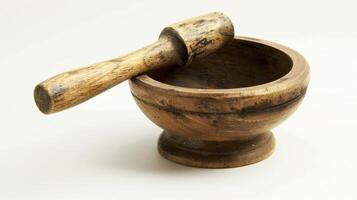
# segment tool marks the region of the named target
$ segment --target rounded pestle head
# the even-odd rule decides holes
[[[176,43],[180,48],[180,52],[182,59],[182,65],[188,64],[194,59],[204,57],[216,51],[229,42],[233,40],[234,34],[234,28],[232,23],[230,19],[222,13],[218,12],[214,12],[208,14],[188,19],[184,21],[176,23],[172,25],[165,28],[160,34],[160,38],[165,37],[169,37],[175,39]]]

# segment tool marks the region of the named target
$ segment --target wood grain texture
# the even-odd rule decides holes
[[[214,52],[222,47],[232,40],[234,36],[234,28],[232,23],[229,18],[222,13],[218,12],[214,12],[208,14],[193,18],[177,23],[167,27],[161,32],[161,36],[169,35],[173,35],[179,39],[184,45],[185,50],[187,55],[186,64],[191,62],[195,59],[204,57]]]
[[[173,43],[169,42],[165,39],[160,39],[159,41],[142,49],[136,51],[130,54],[124,56],[70,71],[55,76],[39,84],[35,89],[34,95],[39,109],[44,113],[51,113],[63,110],[76,105],[116,85],[121,82],[126,80],[143,72],[149,70],[164,66],[172,65],[176,64],[179,58],[177,52]]]
[[[163,68],[171,66],[180,66],[185,65],[194,59],[203,57],[217,50],[233,39],[234,31],[233,26],[228,18],[221,13],[216,12],[194,18],[175,24],[164,29],[161,34],[158,41],[148,46],[127,55],[66,72],[55,76],[37,85],[34,91],[34,98],[39,109],[46,114],[57,112],[79,104],[124,81],[143,73],[159,68]]]
[[[131,79],[130,84],[131,90],[136,102],[147,117],[156,124],[164,129],[167,133],[191,140],[202,141],[201,145],[207,142],[220,142],[235,141],[234,144],[240,141],[247,141],[256,139],[260,135],[267,133],[290,116],[297,108],[305,94],[309,80],[309,66],[305,59],[297,52],[278,44],[252,38],[238,37],[230,44],[203,59],[194,61],[190,65],[180,68],[175,68],[164,70],[158,70],[148,75],[144,75]],[[242,156],[237,155],[232,159],[224,161],[230,163],[219,163],[213,164],[200,156],[200,164],[194,164],[190,163],[198,157],[186,157],[191,154],[187,152],[179,159],[173,161],[188,165],[212,168],[226,166],[241,166],[244,162],[251,163],[260,159],[256,159],[241,161]],[[169,151],[176,148],[160,148],[168,151],[163,153],[168,159],[175,158],[176,151]],[[273,150],[266,147],[266,153],[256,151],[256,156],[267,155]],[[191,147],[179,147],[183,151],[190,151]],[[219,151],[224,155],[224,148]]]

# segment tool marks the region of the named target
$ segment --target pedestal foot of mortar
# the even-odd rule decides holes
[[[184,165],[203,168],[227,168],[238,167],[255,163],[264,160],[272,154],[275,146],[275,140],[273,134],[270,132],[265,133],[249,140],[211,141],[207,141],[188,138],[172,134],[164,130],[158,141],[158,149],[160,154],[165,158],[171,161]]]

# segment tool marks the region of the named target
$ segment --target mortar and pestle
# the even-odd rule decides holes
[[[164,130],[159,139],[158,148],[161,155],[171,161],[190,166],[208,168],[221,168],[236,167],[255,163],[269,157],[275,146],[274,137],[270,130],[287,118],[295,111],[305,94],[309,79],[309,66],[305,59],[296,51],[275,43],[247,37],[234,37],[234,29],[230,20],[222,13],[214,12],[171,25],[163,30],[157,42],[127,55],[60,74],[37,85],[34,92],[35,101],[39,109],[46,114],[57,112],[69,108],[85,101],[125,80],[129,79],[130,89],[137,104],[146,116]]]

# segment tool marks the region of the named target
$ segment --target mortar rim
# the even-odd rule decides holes
[[[281,92],[289,89],[293,87],[295,88],[300,86],[302,88],[306,88],[308,84],[309,80],[309,75],[310,71],[308,62],[306,60],[301,54],[294,50],[290,48],[283,45],[265,40],[250,37],[242,36],[235,36],[233,40],[242,40],[254,43],[265,45],[280,51],[285,54],[291,59],[292,63],[291,69],[288,73],[281,77],[272,81],[262,84],[252,86],[235,88],[223,89],[205,89],[193,88],[177,86],[161,82],[152,78],[146,74],[135,77],[130,80],[130,85],[132,81],[133,82],[143,84],[148,87],[152,89],[156,89],[169,91],[178,94],[182,96],[223,96],[227,95],[240,96],[250,96],[265,95],[269,93]]]

